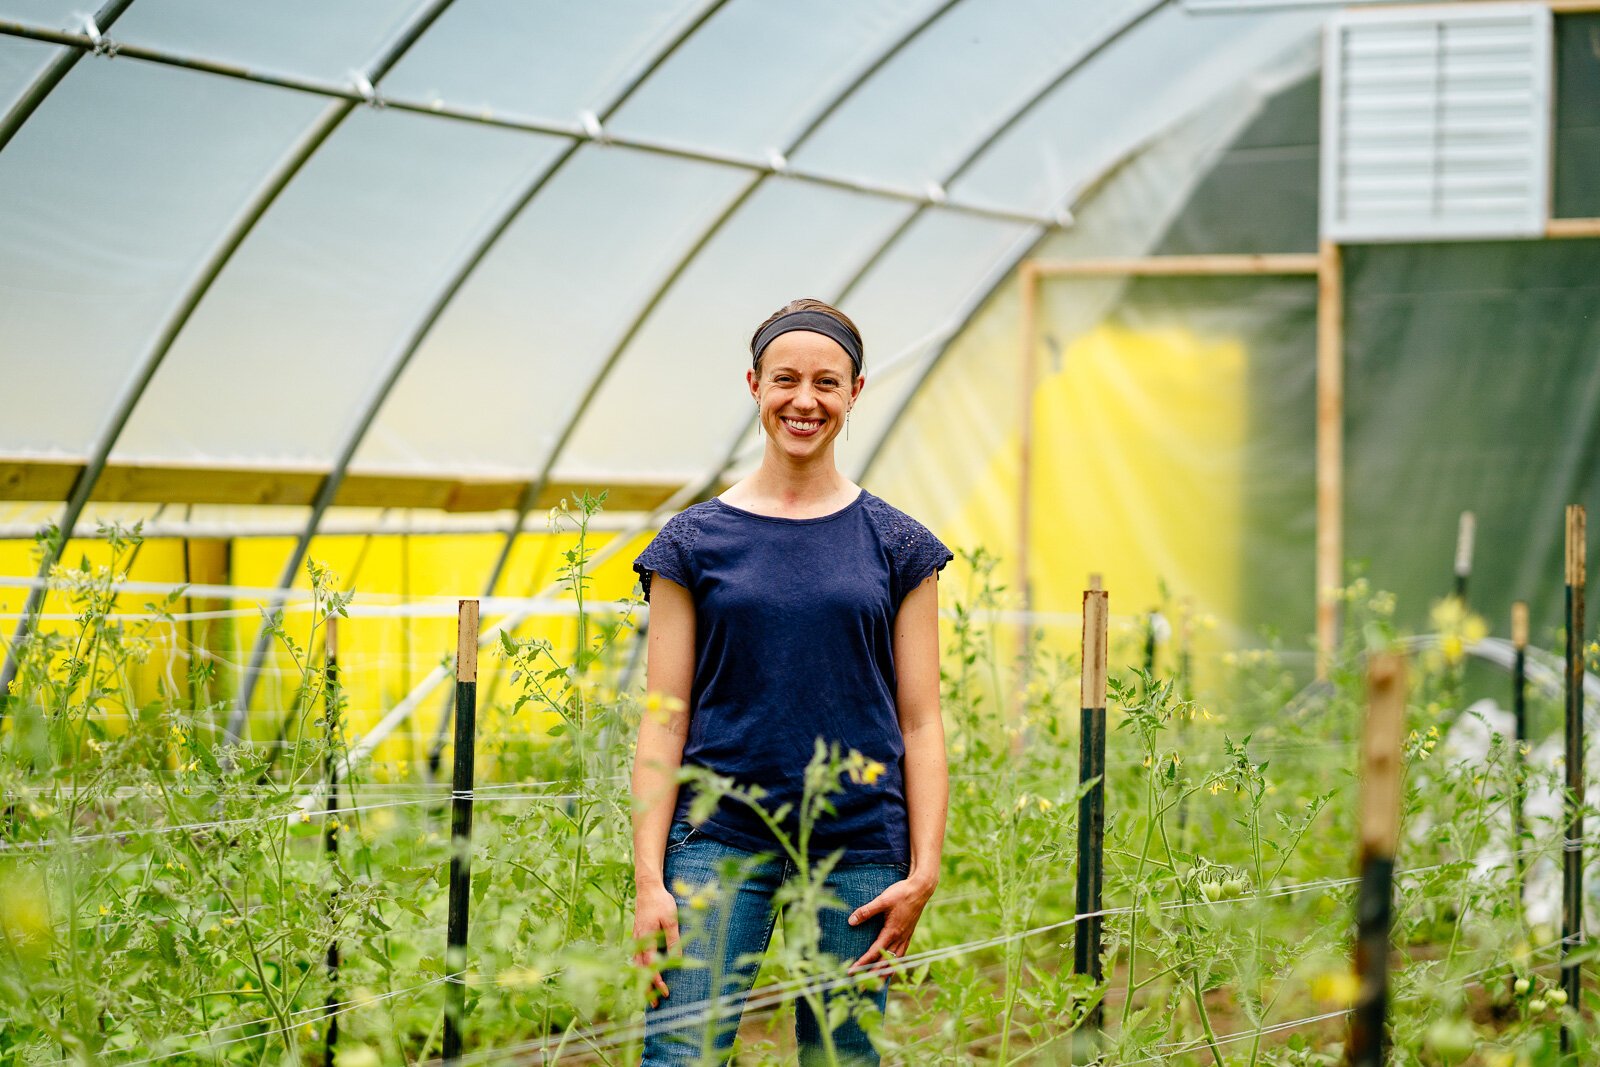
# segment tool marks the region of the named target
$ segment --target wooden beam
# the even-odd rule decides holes
[[[1340,246],[1333,241],[1323,240],[1319,252],[1316,360],[1316,501],[1315,592],[1317,645],[1316,676],[1325,679],[1339,638],[1339,591],[1343,580],[1342,494],[1343,474],[1343,284]]]
[[[1269,254],[1223,254],[1158,256],[1073,260],[1032,260],[1023,265],[1040,277],[1086,276],[1221,276],[1244,275],[1316,275],[1319,270],[1320,258],[1318,254],[1273,253]]]
[[[1600,237],[1600,218],[1590,217],[1575,217],[1571,218],[1552,218],[1546,222],[1546,236],[1553,239],[1568,238],[1591,238]]]
[[[308,506],[315,498],[326,472],[291,469],[110,465],[99,478],[92,499],[103,502]],[[401,474],[352,473],[346,477],[334,501],[337,507],[396,507],[475,513],[514,509],[529,483],[525,480],[457,478]],[[83,464],[71,462],[20,459],[0,461],[0,501],[64,501]],[[544,510],[587,489],[591,494],[606,490],[608,511],[649,511],[670,497],[679,484],[632,482],[602,483],[550,482],[540,494],[536,509]]]

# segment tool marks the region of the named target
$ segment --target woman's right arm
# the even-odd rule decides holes
[[[684,587],[656,573],[652,576],[647,666],[647,707],[641,721],[632,778],[634,852],[636,887],[635,936],[653,941],[663,932],[668,949],[679,940],[676,901],[663,882],[664,851],[677,796],[676,777],[690,725],[688,705],[694,669],[695,613],[691,595]],[[655,952],[648,948],[640,952],[635,961],[648,967],[654,960]],[[653,987],[665,997],[667,985],[658,973]]]

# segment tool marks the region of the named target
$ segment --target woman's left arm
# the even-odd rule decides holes
[[[938,883],[949,796],[947,763],[940,699],[937,574],[931,575],[905,597],[897,614],[893,638],[899,724],[904,738],[904,780],[911,848],[910,874],[851,915],[849,921],[853,926],[880,912],[886,912],[884,928],[869,950],[850,967],[851,971],[867,966],[887,951],[897,957],[906,955],[913,931]]]

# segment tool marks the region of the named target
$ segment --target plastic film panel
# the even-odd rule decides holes
[[[457,0],[400,62],[384,81],[385,92],[408,99],[444,102],[455,107],[571,122],[586,108],[598,112],[685,18],[700,8],[700,0],[609,0],[605,3],[574,4],[566,0]]]
[[[1555,18],[1556,78],[1553,148],[1554,182],[1552,214],[1556,217],[1600,217],[1600,143],[1600,42],[1600,12]]]
[[[233,258],[173,348],[123,435],[120,457],[247,460],[319,466],[331,463],[431,298],[475,237],[565,144],[555,139],[386,111],[360,109],[352,113],[287,189]]]
[[[680,255],[750,176],[728,169],[609,147],[584,147],[538,195],[460,291],[391,395],[358,456],[356,465],[532,477],[538,471],[585,390],[632,317]],[[464,435],[447,411],[471,420],[474,432]]]
[[[325,102],[149,64],[84,61],[53,91],[0,156],[0,316],[6,340],[0,359],[7,387],[0,390],[0,449],[10,454],[86,455],[181,289],[261,178]]]
[[[916,188],[945,180],[971,148],[1083,52],[1150,4],[1151,0],[1120,0],[1088,4],[1060,3],[1053,0],[963,0],[857,91],[816,133],[793,160],[800,167]]]
[[[805,123],[912,22],[932,6],[930,0],[819,0],[807,4],[800,18],[791,6],[762,0],[732,0],[679,49],[617,114],[612,125],[621,133],[765,159],[768,151],[793,140]]]
[[[111,36],[120,43],[136,44],[265,70],[347,81],[351,72],[366,67],[419,8],[419,0],[363,0],[359,3],[330,3],[325,0],[275,0],[271,4],[236,0],[136,0],[118,22]]]
[[[722,457],[737,429],[755,408],[743,377],[749,363],[748,343],[755,326],[776,308],[797,296],[833,296],[855,267],[910,210],[906,205],[794,183],[770,182],[756,192],[691,265],[640,332],[609,377],[557,464],[557,476],[581,480],[623,470],[641,477],[693,478]]]
[[[18,38],[0,38],[0,115],[4,114],[17,101],[60,50],[54,46]]]
[[[28,25],[75,32],[82,32],[84,28],[84,14],[94,7],[76,0],[0,0],[0,18],[14,20]]]
[[[1041,212],[1050,211],[1108,163],[1157,134],[1174,115],[1238,82],[1241,70],[1252,69],[1313,34],[1321,21],[1320,14],[1290,13],[1267,15],[1193,15],[1169,5],[1084,67],[1013,128],[951,190],[964,197]]]

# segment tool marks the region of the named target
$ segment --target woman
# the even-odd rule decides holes
[[[699,826],[686,820],[691,797],[675,783],[679,766],[691,764],[763,790],[766,811],[800,801],[804,770],[818,738],[872,760],[858,782],[847,776],[809,838],[809,860],[845,850],[825,885],[849,910],[826,909],[818,916],[819,950],[859,971],[905,954],[914,928],[937,884],[948,797],[939,690],[936,577],[953,555],[923,526],[845,478],[835,465],[834,446],[864,385],[861,334],[844,314],[819,300],[795,300],[769,317],[753,335],[747,381],[767,443],[760,468],[719,495],[673,517],[634,563],[651,606],[647,675],[653,713],[641,723],[633,775],[637,937],[672,948],[679,941],[679,911],[695,888],[716,881],[731,857],[745,876],[739,884],[693,900],[696,916],[715,937],[691,938],[683,952],[704,964],[654,976],[643,1064],[699,1062],[713,982],[733,1006],[716,1028],[714,1061],[727,1061],[742,1005],[774,926],[772,896],[797,868],[756,813],[726,797]],[[801,1064],[826,1063],[828,1038],[807,1002],[795,1001]],[[879,1056],[853,1017],[830,1033],[839,1062],[876,1064]],[[886,981],[873,996],[881,1013],[887,997]],[[647,948],[636,961],[649,967],[657,954]],[[784,833],[796,841],[793,810]]]

